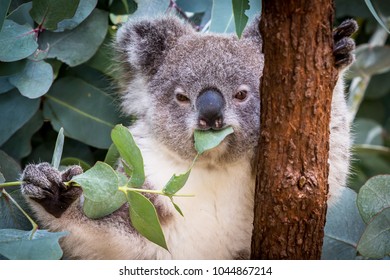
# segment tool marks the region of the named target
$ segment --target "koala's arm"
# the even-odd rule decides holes
[[[156,253],[160,250],[153,244],[144,240],[134,229],[129,219],[127,203],[113,213],[100,219],[89,219],[82,211],[82,190],[77,187],[67,188],[64,183],[74,176],[82,173],[82,169],[78,166],[71,166],[65,172],[60,172],[48,163],[27,165],[20,180],[24,181],[21,187],[21,191],[34,213],[39,223],[43,227],[53,231],[66,231],[70,234],[61,240],[62,247],[67,258],[96,259],[145,259],[156,258]],[[155,206],[161,220],[169,216],[171,209],[162,202],[159,196],[148,197]],[[144,250],[150,246],[151,250]]]

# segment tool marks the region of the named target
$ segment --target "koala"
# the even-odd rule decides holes
[[[104,218],[92,220],[85,216],[82,211],[83,197],[80,188],[66,188],[62,183],[83,172],[79,166],[73,166],[61,173],[46,163],[27,165],[21,178],[24,182],[21,189],[41,225],[53,231],[68,231],[69,235],[60,240],[66,258],[79,259],[249,259],[253,221],[255,175],[254,164],[260,130],[260,78],[263,70],[264,58],[261,50],[262,40],[258,28],[259,18],[246,28],[240,40],[234,35],[202,34],[173,16],[164,16],[153,19],[145,19],[129,22],[119,29],[115,45],[118,63],[122,69],[119,98],[124,114],[138,117],[135,123],[129,128],[143,155],[146,178],[144,189],[161,189],[174,173],[178,174],[187,170],[196,154],[193,135],[195,130],[218,130],[230,125],[235,130],[219,146],[201,155],[195,165],[183,191],[196,195],[190,198],[178,196],[175,200],[182,210],[184,217],[177,213],[167,197],[150,195],[149,199],[156,207],[168,245],[168,251],[152,243],[136,232],[128,218],[128,204]],[[330,131],[330,165],[329,182],[331,199],[337,196],[337,190],[344,186],[347,178],[350,146],[349,121],[341,77],[333,93]],[[334,50],[335,64],[342,72],[353,60],[354,41],[349,38],[358,26],[352,19],[341,24],[334,32]]]

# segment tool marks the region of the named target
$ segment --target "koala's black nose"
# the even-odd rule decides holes
[[[200,93],[196,101],[196,106],[199,114],[198,117],[198,124],[201,129],[221,129],[223,125],[223,112],[225,101],[221,93],[214,89],[208,89]]]

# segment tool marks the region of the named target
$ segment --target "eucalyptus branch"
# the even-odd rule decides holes
[[[0,183],[0,188],[4,188],[14,186],[18,186],[24,183],[23,181],[12,181],[14,182],[10,182]]]

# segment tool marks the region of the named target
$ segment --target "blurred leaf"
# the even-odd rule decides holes
[[[59,22],[55,31],[56,32],[62,32],[66,30],[70,30],[74,28],[80,24],[82,22],[89,16],[96,6],[97,2],[97,0],[80,0],[80,2],[74,15],[71,19],[65,19]]]
[[[4,152],[0,150],[0,172],[4,177],[7,181],[14,181],[19,179],[21,173],[21,169],[18,163],[12,158]]]
[[[25,231],[14,229],[0,229],[0,254],[9,259],[16,260],[57,260],[61,258],[63,253],[58,243],[59,239],[67,235],[65,232],[49,232],[45,230],[37,230],[31,240],[29,239],[32,231]]]
[[[58,169],[60,164],[63,150],[64,142],[64,135],[63,128],[61,128],[58,133],[58,134],[54,150],[52,158],[51,165],[56,169]]]
[[[182,0],[177,0],[176,3],[179,7],[185,11],[195,13],[205,12],[206,10],[210,10],[212,6],[213,1],[211,0],[200,0],[196,1]]]
[[[356,248],[359,241],[360,237],[364,230],[365,226],[356,207],[356,200],[357,194],[349,188],[345,187],[341,189],[341,194],[328,208],[325,227],[325,234],[321,259],[335,260],[336,259],[355,259],[357,255],[357,250]]]
[[[373,218],[367,226],[360,240],[357,248],[360,254],[367,257],[372,258],[381,258],[389,254],[390,254],[390,208],[386,208],[381,212]]]
[[[191,171],[191,169],[185,173],[177,175],[174,174],[170,179],[166,185],[164,187],[162,191],[166,194],[170,196],[174,195],[175,194],[184,186],[188,179]]]
[[[249,9],[249,0],[232,0],[233,13],[235,25],[235,30],[238,37],[240,38],[243,31],[248,21],[248,17],[245,15],[245,11]]]
[[[19,72],[23,71],[27,63],[27,60],[25,59],[23,60],[16,61],[14,62],[0,62],[0,76],[10,76],[18,73]]]
[[[20,159],[30,154],[32,149],[31,144],[31,139],[34,133],[38,131],[42,127],[43,123],[42,111],[37,111],[35,115],[14,134],[0,147],[5,151],[11,156],[17,159]]]
[[[361,188],[358,195],[357,204],[358,208],[363,219],[365,223],[369,223],[372,218],[384,209],[390,207],[390,175],[379,175],[369,179]]]
[[[0,146],[4,143],[34,115],[38,109],[40,103],[40,99],[29,99],[25,97],[20,95],[17,90],[13,90],[0,95]]]
[[[233,33],[235,29],[234,19],[233,12],[232,13],[233,9],[232,1],[220,0],[214,0],[213,3],[211,18],[211,21],[209,29],[210,32],[221,33]]]
[[[35,34],[31,27],[27,25],[20,25],[10,20],[5,20],[3,27],[0,33],[0,61],[9,62],[20,60],[33,54],[38,47],[38,45],[35,39]]]
[[[112,131],[111,136],[112,140],[120,154],[122,158],[132,170],[132,174],[127,174],[131,177],[130,182],[131,187],[140,187],[144,184],[145,178],[144,167],[142,155],[131,134],[128,128],[127,128],[122,125],[116,125]]]
[[[37,24],[42,25],[42,27],[48,30],[53,30],[57,29],[57,24],[61,21],[65,19],[69,19],[73,17],[79,4],[80,0],[34,0],[32,10],[31,8],[30,14]]]
[[[65,77],[55,82],[45,97],[47,98],[44,104],[44,116],[51,120],[53,126],[58,131],[61,126],[65,131],[65,135],[78,140],[95,147],[106,149],[111,145],[110,133],[115,124],[119,122],[113,98],[94,86],[76,78],[70,77]]]
[[[375,18],[384,29],[386,29],[386,31],[390,33],[390,31],[387,26],[386,24],[377,12],[373,6],[371,2],[371,0],[365,0],[365,2],[368,7],[370,11],[373,15]]]
[[[7,12],[9,8],[11,1],[12,0],[0,0],[0,32],[2,29],[2,27],[7,14]]]
[[[358,17],[367,18],[367,17],[371,18],[373,16],[372,15],[367,7],[364,3],[363,1],[349,0],[336,0],[335,3],[335,7],[338,7],[335,9],[336,15],[338,18],[349,17],[353,16]]]
[[[129,191],[125,193],[129,204],[129,213],[131,222],[134,227],[139,233],[152,242],[168,250],[164,235],[158,218],[156,210],[154,206],[147,198],[140,194],[133,191]]]
[[[17,87],[21,94],[27,97],[32,99],[37,98],[45,94],[49,89],[54,79],[53,74],[53,70],[50,64],[43,61],[36,61],[28,60],[24,70],[15,75],[11,76],[9,79],[10,83]]]
[[[0,94],[5,93],[9,91],[15,87],[10,83],[9,82],[8,77],[0,77]]]
[[[48,58],[56,58],[72,67],[88,61],[96,52],[106,36],[108,25],[107,12],[95,9],[88,18],[75,28],[69,31],[59,32],[50,32],[48,31],[41,34],[39,44],[44,47],[49,46]]]
[[[115,15],[120,15],[131,14],[135,12],[137,8],[137,4],[135,1],[131,0],[118,0],[116,1],[112,1],[109,8],[110,13],[117,14]]]
[[[89,60],[88,60],[86,64],[95,69],[111,77],[117,77],[116,69],[113,67],[114,61],[114,51],[112,47],[112,43],[114,38],[110,32],[108,32],[106,37],[105,39],[93,57]]]
[[[166,12],[168,8],[169,4],[169,0],[135,0],[135,3],[136,1],[138,7],[136,11],[131,15],[131,19],[132,19],[140,17],[155,16],[160,15]]]
[[[383,145],[383,139],[382,137],[383,129],[379,124],[372,120],[368,119],[356,119],[354,123],[353,127],[356,132],[354,140],[355,145],[356,144],[364,144],[379,145]]]
[[[356,49],[356,59],[349,69],[349,76],[355,76],[366,75],[371,76],[371,75],[383,73],[390,70],[390,46],[372,46],[369,44],[361,44]]]
[[[31,224],[26,217],[5,195],[1,195],[0,191],[0,229],[11,228],[23,230],[27,230],[31,229]],[[9,192],[12,197],[23,209],[28,209],[28,206],[24,198],[21,193],[19,188]]]
[[[195,142],[195,148],[198,153],[201,154],[206,151],[210,149],[212,149],[219,145],[225,138],[225,137],[234,132],[232,126],[231,128],[230,126],[223,129],[217,131],[211,130],[204,131],[200,130],[195,130],[194,134]]]
[[[365,96],[368,98],[373,99],[377,99],[383,97],[389,93],[390,91],[390,82],[389,84],[390,78],[390,72],[386,72],[386,73],[376,75],[372,77],[366,90]]]
[[[32,0],[31,2],[25,3],[16,8],[11,14],[9,14],[7,18],[21,25],[23,25],[28,24],[31,28],[34,27],[34,21],[30,15],[30,11],[32,8]]]

